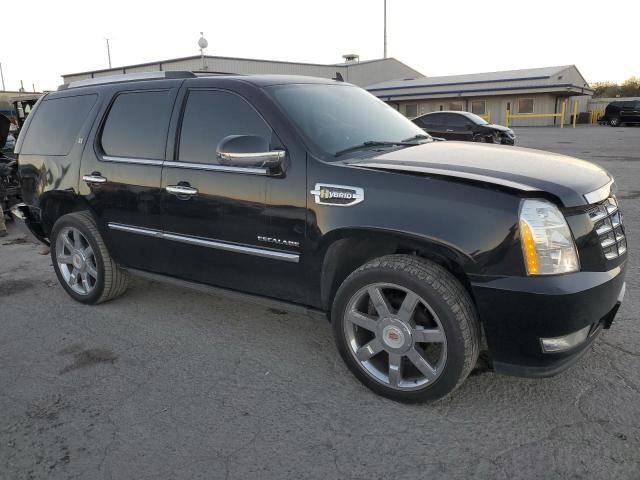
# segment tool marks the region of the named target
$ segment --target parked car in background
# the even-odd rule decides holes
[[[602,120],[614,127],[624,125],[622,124],[640,123],[640,100],[634,100],[630,101],[615,101],[606,106],[604,117]]]
[[[488,143],[514,145],[516,136],[513,130],[503,126],[489,123],[478,115],[469,112],[457,111],[440,111],[425,114],[412,120],[414,123],[433,136],[450,140],[470,141]]]

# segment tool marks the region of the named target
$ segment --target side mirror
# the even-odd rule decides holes
[[[264,168],[268,169],[270,174],[275,174],[282,173],[284,161],[286,154],[285,150],[269,150],[269,142],[262,137],[251,135],[231,135],[222,139],[217,147],[216,155],[219,161],[222,165],[226,165],[249,168]]]
[[[473,129],[473,125],[472,124],[468,124],[468,122],[465,126],[465,127],[467,130],[471,130]]]

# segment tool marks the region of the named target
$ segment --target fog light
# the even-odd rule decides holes
[[[587,326],[579,330],[570,334],[562,336],[549,338],[541,338],[542,349],[546,353],[552,353],[561,352],[572,348],[583,342],[587,337],[592,326]]]

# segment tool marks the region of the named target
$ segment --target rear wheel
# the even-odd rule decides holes
[[[613,117],[609,119],[609,125],[613,127],[616,127],[621,125],[621,122],[619,117]]]
[[[480,332],[475,309],[468,294],[462,286],[448,271],[436,264],[417,257],[405,255],[390,255],[372,261],[359,268],[347,278],[337,292],[332,311],[332,321],[336,342],[342,357],[352,372],[368,387],[377,393],[395,400],[410,402],[436,400],[449,394],[463,382],[475,364],[478,356]]]
[[[95,304],[110,300],[124,293],[128,285],[128,273],[119,267],[111,257],[92,217],[88,212],[76,212],[63,216],[55,222],[51,236],[51,246],[50,253],[56,274],[62,286],[72,298],[82,303]]]

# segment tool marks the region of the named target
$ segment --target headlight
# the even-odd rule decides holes
[[[520,234],[526,269],[529,275],[551,275],[579,271],[579,262],[574,241],[564,216],[554,204],[545,200],[537,199],[527,199],[522,201],[520,213]]]

